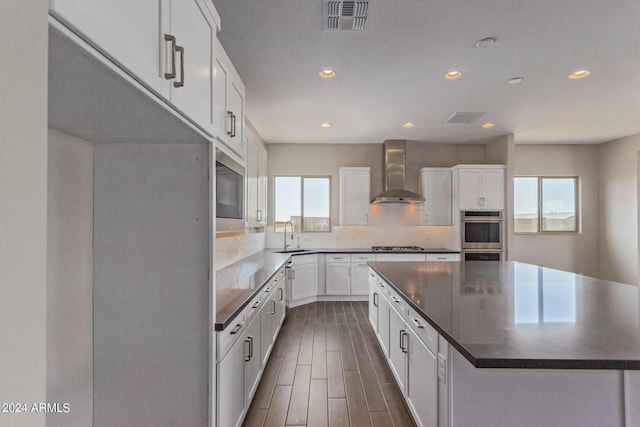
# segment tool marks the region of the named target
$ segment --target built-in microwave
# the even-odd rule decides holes
[[[216,148],[216,232],[243,231],[245,226],[244,211],[245,171],[244,167],[220,150]]]
[[[461,219],[462,249],[469,249],[500,250],[504,248],[503,244],[504,234],[504,221],[502,211],[461,211]]]

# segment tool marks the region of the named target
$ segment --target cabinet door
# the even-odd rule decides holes
[[[164,67],[159,66],[165,62],[165,46],[169,43],[164,40],[164,34],[169,32],[169,0],[140,0],[133,2],[129,0],[56,0],[51,2],[54,15],[58,16],[122,65],[134,75],[168,100],[170,95],[170,82],[164,78]]]
[[[437,361],[436,357],[412,331],[411,330],[405,340],[408,350],[408,358],[406,392],[407,401],[416,419],[418,426],[436,426],[438,422],[438,392]]]
[[[316,264],[294,265],[292,269],[293,277],[291,281],[291,297],[294,302],[300,299],[315,296],[316,294],[317,270]]]
[[[275,312],[272,316],[271,325],[271,341],[275,342],[279,329],[283,322],[285,317],[286,313],[284,290],[284,285],[282,282],[274,292],[272,298],[275,302]]]
[[[244,115],[244,88],[235,73],[231,74],[232,79],[226,83],[228,92],[227,98],[228,102],[228,111],[232,113],[230,128],[231,133],[228,136],[228,143],[229,147],[238,153],[243,153]]]
[[[258,148],[258,155],[257,188],[257,222],[266,224],[267,220],[267,194],[268,189],[267,168],[267,152],[262,148]]]
[[[478,169],[459,169],[459,207],[461,211],[467,209],[472,210],[481,208],[481,192],[480,188],[481,178],[481,171]]]
[[[389,320],[389,363],[392,371],[397,381],[399,387],[403,394],[405,393],[406,383],[406,336],[408,327],[398,312],[394,309],[390,309]]]
[[[351,295],[367,295],[369,292],[369,266],[365,263],[351,263]]]
[[[182,53],[177,51],[175,60],[176,76],[171,85],[171,102],[186,115],[203,127],[207,132],[213,135],[215,130],[212,121],[212,76],[211,72],[213,51],[213,39],[215,31],[208,16],[209,12],[200,0],[172,0],[171,7],[171,29],[176,38],[176,43],[184,49]]]
[[[214,38],[213,47],[214,62],[212,71],[213,75],[213,116],[214,136],[227,145],[229,136],[227,133],[230,129],[231,121],[227,111],[228,100],[227,83],[231,78],[230,74],[231,70],[231,64],[217,38]]]
[[[258,148],[255,142],[250,137],[246,136],[245,138],[247,151],[247,155],[246,159],[247,163],[246,172],[246,185],[247,189],[246,194],[247,195],[246,206],[247,213],[246,218],[249,223],[254,223],[258,222],[257,213],[258,208],[257,204],[258,200]]]
[[[223,426],[237,426],[244,411],[244,361],[247,347],[244,339],[239,339],[232,347],[222,361],[218,363],[217,370],[217,397],[218,403],[217,407],[218,421],[218,425]]]
[[[326,295],[350,295],[350,263],[327,263],[326,268]]]
[[[423,170],[421,173],[421,188],[423,197],[425,197],[424,208],[424,224],[434,226],[450,226],[452,221],[451,212],[451,206],[452,182],[451,171],[447,170],[427,171]]]
[[[379,288],[378,287],[380,296],[378,298],[378,329],[377,333],[378,339],[384,354],[387,358],[389,356],[390,334],[389,336],[390,326],[390,307],[388,302]]]
[[[260,322],[261,326],[260,339],[260,355],[262,366],[266,364],[268,357],[272,344],[271,331],[272,325],[271,325],[273,316],[271,313],[271,301],[269,300],[262,308],[260,314]]]
[[[248,408],[252,397],[258,385],[259,374],[262,366],[261,351],[261,325],[260,318],[256,317],[252,322],[245,332],[243,341],[245,349],[244,358],[244,401],[244,407]]]
[[[504,209],[504,169],[487,169],[482,171],[482,195],[481,193],[483,208],[486,209]]]
[[[378,312],[379,304],[379,300],[381,297],[380,293],[376,285],[376,279],[374,273],[369,273],[369,279],[368,277],[369,287],[369,296],[368,307],[369,311],[368,314],[370,323],[373,329],[374,333],[378,334],[378,321],[379,317]]]
[[[340,168],[340,225],[367,225],[369,218],[370,194],[370,168]]]

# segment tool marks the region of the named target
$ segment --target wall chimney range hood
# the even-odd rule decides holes
[[[406,141],[402,140],[388,140],[384,142],[384,191],[373,199],[371,203],[376,204],[385,203],[408,204],[420,204],[425,200],[422,196],[418,194],[405,189],[406,161]]]

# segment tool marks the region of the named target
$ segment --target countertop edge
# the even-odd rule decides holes
[[[439,325],[428,316],[390,280],[369,262],[369,266],[388,284],[415,310],[433,327],[445,338],[447,342],[451,345],[468,361],[475,367],[481,369],[539,369],[560,370],[564,369],[571,370],[640,370],[640,360],[610,359],[556,359],[502,358],[477,358],[466,348],[442,329]]]

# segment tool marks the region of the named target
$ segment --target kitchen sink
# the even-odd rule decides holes
[[[309,252],[313,252],[313,250],[307,249],[287,249],[289,250],[279,251],[274,251],[277,253],[281,253],[285,254],[292,253],[300,253]]]

